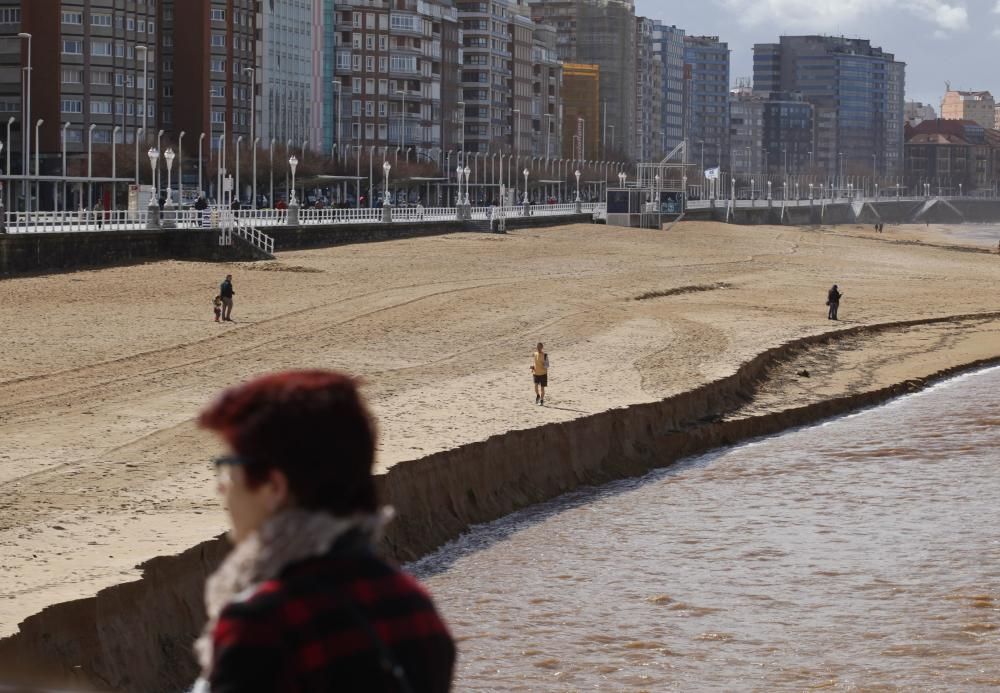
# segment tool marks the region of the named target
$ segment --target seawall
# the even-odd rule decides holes
[[[221,262],[248,261],[270,259],[268,255],[234,234],[232,246],[219,246],[219,229],[175,229],[168,230],[31,233],[0,234],[0,278],[36,274],[54,273],[166,260]],[[275,252],[394,240],[475,230],[467,223],[456,221],[417,221],[408,223],[376,224],[336,224],[324,226],[264,227],[260,230],[275,238]],[[508,229],[592,222],[591,214],[580,215],[515,217],[507,220]]]
[[[378,479],[383,499],[395,506],[399,517],[389,528],[384,544],[386,553],[401,561],[413,560],[462,533],[469,525],[496,519],[531,504],[547,500],[578,487],[638,475],[690,455],[877,404],[963,370],[994,363],[996,359],[977,361],[871,391],[754,417],[725,418],[747,403],[772,367],[791,358],[803,348],[864,333],[976,317],[998,317],[1000,313],[861,326],[793,340],[760,353],[729,376],[663,400],[608,411],[567,422],[515,431],[395,466]],[[201,592],[203,580],[227,549],[223,540],[214,538],[176,556],[156,558],[143,565],[143,579],[102,590],[96,596],[50,607],[21,623],[19,633],[0,642],[0,670],[7,679],[20,674],[41,683],[146,692],[182,690],[196,674],[189,648],[202,622]]]
[[[887,198],[878,201],[850,202],[845,201],[827,202],[816,200],[811,204],[784,207],[780,200],[758,200],[753,207],[739,206],[730,211],[725,200],[716,201],[715,206],[688,210],[684,218],[691,221],[714,221],[745,225],[827,225],[888,223],[893,224],[926,223],[939,224],[1000,223],[1000,202],[970,198],[951,199],[897,200]]]

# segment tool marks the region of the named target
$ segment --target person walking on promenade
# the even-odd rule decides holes
[[[536,397],[535,404],[544,405],[545,390],[547,387],[547,372],[549,368],[549,362],[548,355],[544,350],[543,343],[539,342],[532,356],[532,362],[530,368],[533,374],[534,386]]]
[[[225,279],[220,286],[219,296],[221,297],[223,306],[222,311],[222,321],[231,321],[231,314],[233,306],[233,297],[235,293],[232,282],[232,274],[227,274]]]
[[[198,212],[198,221],[200,226],[205,227],[210,226],[209,217],[207,213],[208,207],[208,203],[203,194],[200,193],[194,205],[194,209]]]
[[[375,554],[378,536],[392,512],[379,507],[372,469],[377,438],[372,417],[352,378],[336,372],[313,370],[270,374],[227,390],[200,415],[199,425],[218,434],[230,454],[216,460],[220,492],[229,517],[233,549],[205,585],[208,622],[194,647],[202,673],[193,690],[198,693],[252,691],[337,691],[446,693],[450,688],[456,652],[453,639],[425,589],[417,581]]]
[[[837,285],[835,283],[828,293],[827,306],[829,306],[828,315],[828,319],[833,320],[838,320],[838,314],[839,302],[843,295],[839,290]]]

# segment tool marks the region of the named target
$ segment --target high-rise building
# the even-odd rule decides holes
[[[563,112],[562,135],[562,158],[591,160],[600,158],[597,153],[601,151],[600,131],[601,115],[600,91],[601,79],[599,65],[563,63]],[[618,150],[616,143],[617,134],[614,125],[609,125],[608,144],[609,155]]]
[[[458,43],[458,15],[451,0],[398,0],[394,2],[362,0],[339,0],[333,9],[325,5],[325,20],[332,18],[334,31],[325,30],[324,59],[334,67],[323,69],[323,102],[331,105],[322,118],[323,141],[331,150],[336,143],[339,153],[357,147],[415,150],[412,160],[430,158],[437,160],[442,150],[454,148],[459,138],[456,134],[456,70],[461,52]]]
[[[237,139],[242,136],[248,148],[254,101],[254,70],[258,69],[256,49],[256,2],[252,0],[164,0],[159,4],[163,15],[162,48],[164,95],[169,88],[170,97],[164,99],[164,114],[172,113],[171,122],[163,122],[164,129],[177,133],[183,131],[195,141],[203,132],[211,143],[211,149],[220,149],[221,138],[225,139],[227,152],[232,152]]]
[[[780,174],[784,177],[803,174],[810,172],[814,154],[814,106],[797,94],[773,93],[763,104],[763,144],[765,152],[765,166],[763,170],[769,174]]]
[[[664,136],[662,120],[664,103],[663,68],[659,55],[654,49],[653,36],[654,26],[652,20],[644,17],[637,17],[635,21],[635,35],[634,39],[636,70],[635,74],[636,94],[634,141],[632,156],[636,161],[649,162],[657,157],[662,160]]]
[[[325,149],[321,131],[324,101],[319,96],[322,91],[322,48],[325,37],[323,8],[321,3],[304,3],[299,0],[271,0],[260,3],[259,26],[261,54],[259,58],[260,72],[257,76],[260,92],[258,107],[257,135],[266,143],[273,139],[286,145],[291,140],[294,149],[301,148],[304,142],[311,149]]]
[[[555,27],[557,34],[557,49],[559,58],[568,63],[598,65],[600,74],[600,119],[598,131],[601,142],[591,151],[589,141],[585,145],[593,154],[592,158],[630,158],[634,153],[636,121],[636,89],[635,12],[633,0],[530,0],[532,18],[539,23],[546,23]],[[564,150],[571,139],[569,130],[564,130]],[[615,147],[610,146],[612,130],[615,134]],[[591,123],[586,123],[584,128],[589,130]]]
[[[729,144],[729,105],[730,53],[728,45],[715,36],[685,36],[685,75],[687,79],[686,100],[686,138],[688,145],[688,161],[697,161],[704,169],[716,167],[728,168]]]
[[[114,0],[87,0],[43,1],[0,0],[0,117],[0,134],[6,147],[0,161],[6,173],[35,172],[36,152],[41,175],[61,175],[64,141],[69,176],[87,175],[87,151],[102,152],[113,142],[133,145],[141,128],[145,127],[144,142],[156,142],[156,133],[163,128],[172,129],[172,111],[161,108],[160,94],[171,95],[172,84],[161,82],[161,65],[166,72],[173,67],[165,60],[161,61],[161,45],[169,45],[170,35],[160,31],[159,9],[151,3],[124,3]],[[33,208],[58,209],[93,203],[82,196],[105,194],[94,188],[43,184],[35,187]],[[3,203],[23,210],[28,193],[26,186],[13,185]],[[134,175],[135,156],[124,156],[125,148],[120,147],[119,175]],[[106,153],[100,166],[92,164],[93,175],[109,176],[109,157]],[[139,167],[144,175],[150,175],[145,145],[140,150]]]
[[[779,43],[754,45],[754,90],[761,92],[799,92],[813,105],[816,131],[815,164],[832,175],[849,173],[862,174],[875,171],[882,175],[897,175],[901,170],[903,150],[903,113],[905,78],[905,65],[867,40],[824,36],[782,36]]]
[[[556,48],[556,33],[550,25],[536,24],[534,30],[533,53],[533,81],[532,128],[535,134],[535,141],[532,147],[533,153],[549,158],[558,157],[561,150],[561,123],[563,79],[563,66],[557,55]]]
[[[665,25],[658,21],[653,21],[653,49],[658,57],[663,72],[662,83],[662,123],[663,135],[662,150],[667,154],[683,141],[684,133],[684,41],[685,31],[674,26]]]
[[[947,120],[972,120],[984,128],[993,128],[995,124],[996,103],[990,91],[960,91],[948,89],[942,99],[941,106],[941,118]]]
[[[730,97],[730,170],[736,174],[750,174],[763,172],[763,157],[766,150],[764,142],[764,107],[768,97],[753,92],[749,87],[744,86],[733,90]]]

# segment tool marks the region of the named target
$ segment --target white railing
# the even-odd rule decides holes
[[[133,231],[146,230],[150,225],[150,213],[148,209],[137,211],[99,211],[6,213],[7,231],[13,233],[81,232]],[[225,207],[212,207],[205,210],[182,209],[165,209],[161,211],[159,229],[215,229],[234,224],[257,228],[283,227],[288,225],[288,211],[275,209],[251,210],[231,210]],[[377,207],[355,209],[299,209],[299,226],[381,223],[383,218],[383,208]],[[457,209],[452,207],[409,207],[392,207],[392,223],[450,221],[458,219]],[[576,213],[576,203],[528,205],[527,216],[551,216],[572,215]],[[501,209],[506,217],[521,217],[527,215],[523,203],[502,208],[470,207],[471,218],[475,220],[488,220],[492,214],[491,209]],[[582,213],[590,214],[600,207],[599,203],[582,203]]]
[[[235,231],[243,238],[258,248],[273,256],[274,248],[274,239],[253,227],[244,225],[237,225]]]

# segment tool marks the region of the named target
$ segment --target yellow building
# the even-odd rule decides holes
[[[995,103],[994,98],[989,91],[958,91],[949,89],[945,94],[941,106],[941,118],[948,120],[971,120],[985,128],[992,129],[995,124]]]
[[[562,157],[569,159],[597,160],[601,151],[600,130],[601,123],[600,102],[600,66],[589,64],[563,63],[563,82]],[[622,137],[627,137],[627,133],[618,133]],[[609,143],[612,136],[609,132]]]

